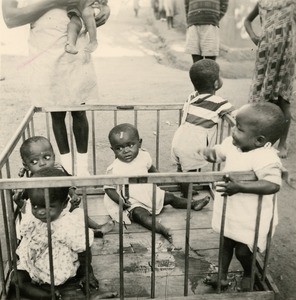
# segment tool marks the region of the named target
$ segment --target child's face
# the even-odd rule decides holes
[[[120,161],[128,163],[132,161],[137,157],[141,144],[142,141],[132,133],[130,132],[123,132],[123,131],[118,134],[113,134],[110,140],[111,145],[111,149],[114,151],[115,155]]]
[[[232,130],[233,143],[234,145],[242,150],[242,152],[247,152],[256,148],[257,148],[257,140],[259,135],[258,132],[258,128],[255,128],[254,121],[252,117],[252,115],[254,111],[248,108],[245,108],[238,110],[236,117],[236,125]]]
[[[34,217],[45,223],[47,222],[46,217],[46,206],[44,196],[44,194],[42,190],[34,190],[30,198],[31,204],[32,213]],[[67,203],[65,201],[64,203],[59,200],[52,199],[50,202],[49,212],[50,220],[51,222],[57,220],[63,210],[66,206]]]
[[[29,149],[27,149],[26,153],[26,157],[23,161],[25,168],[34,174],[37,171],[43,168],[52,167],[54,166],[55,160],[55,156],[50,145],[47,141],[38,141],[31,144],[30,145]]]

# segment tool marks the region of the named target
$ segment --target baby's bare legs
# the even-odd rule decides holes
[[[65,51],[71,54],[77,54],[78,52],[76,45],[77,39],[82,27],[82,23],[79,17],[75,15],[72,15],[67,27],[67,42],[65,46]]]
[[[178,209],[187,209],[187,199],[182,197],[179,197],[172,193],[166,191],[164,201],[164,205],[170,205]],[[210,200],[210,198],[211,197],[207,196],[201,199],[191,201],[191,209],[198,211],[200,210],[208,204]]]
[[[93,8],[90,6],[88,6],[84,8],[82,12],[82,18],[89,34],[89,40],[90,38],[89,44],[85,47],[85,51],[91,52],[95,51],[98,45],[97,38],[97,31]]]
[[[152,230],[152,217],[150,213],[145,209],[141,207],[137,207],[132,210],[131,215],[132,213],[132,220],[137,223],[150,230]],[[155,232],[162,234],[171,244],[172,242],[172,235],[169,229],[162,225],[160,222],[156,221],[155,224]]]

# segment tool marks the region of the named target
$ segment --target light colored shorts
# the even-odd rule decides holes
[[[220,41],[219,34],[219,27],[212,25],[192,25],[187,29],[186,38],[185,52],[192,55],[211,56],[218,56],[219,52],[219,45]]]

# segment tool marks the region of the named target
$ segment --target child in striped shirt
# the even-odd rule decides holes
[[[214,60],[208,59],[204,59],[194,63],[191,67],[189,72],[190,78],[195,90],[188,98],[183,107],[183,114],[181,124],[175,133],[173,138],[171,152],[172,158],[177,165],[178,171],[183,172],[195,172],[206,166],[208,162],[196,151],[201,147],[210,147],[214,145],[216,138],[218,121],[224,114],[232,112],[234,108],[231,103],[219,96],[215,95],[216,91],[222,86],[222,81],[219,74],[220,70],[219,66]],[[188,197],[188,184],[181,184],[181,191],[184,197]]]

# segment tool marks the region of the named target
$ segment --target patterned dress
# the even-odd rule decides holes
[[[259,14],[261,19],[262,33],[257,52],[255,66],[255,71],[252,82],[249,102],[255,102],[264,101],[277,102],[280,95],[286,101],[290,102],[292,96],[294,75],[295,71],[295,22],[294,18],[296,14],[296,8],[295,1],[291,0],[259,0]]]

